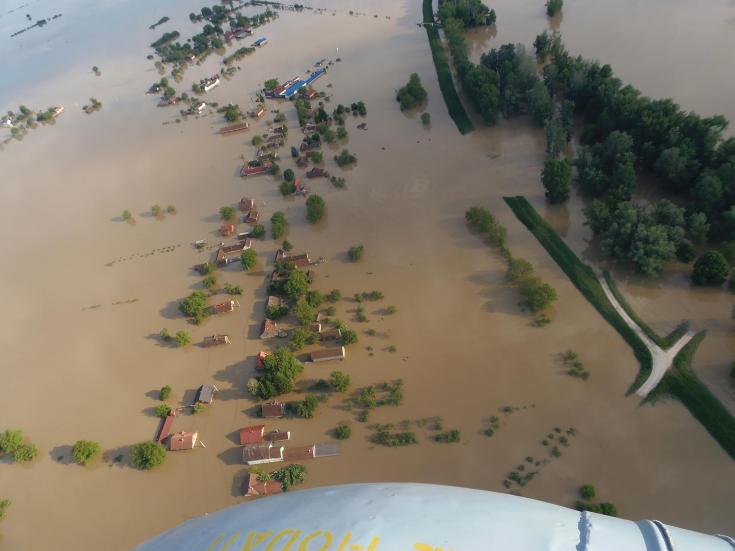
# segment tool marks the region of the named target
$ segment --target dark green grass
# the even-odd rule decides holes
[[[461,134],[465,134],[473,131],[474,127],[461,102],[455,87],[447,55],[434,21],[431,0],[424,0],[423,7],[424,22],[430,24],[425,26],[439,83],[440,89],[449,113]]]
[[[674,360],[673,367],[669,369],[659,384],[647,397],[645,401],[653,403],[667,396],[671,396],[679,400],[734,460],[735,458],[735,419],[716,397],[699,379],[691,368],[691,364],[695,353],[705,336],[705,331],[696,334],[682,349]]]

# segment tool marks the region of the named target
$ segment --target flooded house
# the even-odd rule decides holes
[[[313,263],[310,258],[308,253],[294,254],[287,252],[282,249],[278,249],[276,253],[275,260],[276,262],[281,261],[286,261],[293,265],[294,267],[299,268],[303,268],[309,266]]]
[[[254,209],[256,205],[254,200],[252,198],[244,197],[239,201],[239,207],[240,211],[246,213],[250,212],[250,210]]]
[[[236,230],[236,226],[233,224],[223,224],[220,228],[220,234],[225,237],[230,236],[234,234]]]
[[[316,167],[314,167],[305,173],[307,178],[328,177],[328,173],[326,170]]]
[[[176,413],[173,409],[170,414],[164,419],[157,436],[156,440],[160,445],[167,439],[170,434],[171,428],[176,417]]]
[[[172,434],[169,440],[169,451],[180,451],[193,449],[196,446],[198,437],[198,432],[189,432],[183,431]]]
[[[223,334],[221,335],[217,335],[205,336],[203,340],[203,347],[210,347],[222,345],[231,343],[228,335]]]
[[[264,115],[266,110],[262,107],[258,107],[253,110],[248,113],[248,114],[251,118],[258,119]]]
[[[265,319],[262,326],[262,330],[260,335],[260,339],[266,340],[267,339],[271,339],[279,336],[279,332],[277,323],[273,320]]]
[[[343,346],[338,347],[321,349],[310,352],[310,360],[315,363],[320,362],[338,360],[343,360],[346,356],[345,347]]]
[[[277,480],[271,480],[263,481],[259,480],[256,474],[248,473],[245,478],[243,485],[243,496],[248,497],[258,497],[282,493],[283,490],[281,482]]]
[[[240,123],[226,126],[220,129],[218,133],[225,135],[234,133],[249,129],[249,122],[242,122]]]
[[[242,451],[243,462],[248,465],[255,465],[272,463],[284,461],[284,447],[280,445],[269,442],[260,443],[245,445]]]
[[[290,440],[290,431],[282,431],[277,429],[266,433],[265,433],[263,437],[265,441],[275,442],[286,441]]]
[[[261,405],[261,416],[264,418],[282,418],[285,414],[286,408],[285,403],[274,401],[275,402],[266,403]]]
[[[255,209],[251,209],[243,218],[243,222],[249,224],[254,224],[258,222],[259,218],[259,212]]]
[[[212,307],[212,311],[215,315],[232,312],[235,308],[237,303],[234,299],[220,303],[216,304]]]
[[[269,295],[265,304],[266,312],[270,309],[279,308],[282,303],[282,298],[274,295]]]
[[[231,245],[223,246],[219,248],[215,260],[217,265],[221,266],[225,266],[231,263],[240,261],[241,253],[250,248],[252,243],[250,239],[245,239]]]
[[[254,426],[249,426],[242,428],[239,432],[240,445],[246,445],[260,443],[264,441],[264,433],[265,425],[256,425]]]
[[[327,329],[320,332],[320,341],[335,341],[341,338],[341,330],[338,328],[334,328],[332,329]]]
[[[198,389],[197,394],[195,399],[195,403],[204,404],[211,404],[219,391],[215,385],[211,385],[205,384]]]
[[[241,176],[244,177],[265,174],[269,172],[271,168],[272,164],[269,162],[265,163],[252,165],[249,163],[245,163],[241,170]]]

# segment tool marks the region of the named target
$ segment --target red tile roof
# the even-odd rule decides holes
[[[254,426],[243,427],[240,431],[240,444],[242,445],[258,443],[263,442],[264,429],[265,425],[258,425]]]
[[[198,433],[196,432],[178,432],[171,435],[169,442],[169,449],[172,451],[177,451],[193,449],[196,444]]]

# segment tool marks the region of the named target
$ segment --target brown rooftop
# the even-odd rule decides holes
[[[265,425],[256,425],[242,428],[239,433],[241,445],[251,444],[263,442],[263,438]]]
[[[171,435],[169,442],[169,449],[172,451],[178,451],[192,449],[195,447],[198,436],[198,432],[178,432]]]

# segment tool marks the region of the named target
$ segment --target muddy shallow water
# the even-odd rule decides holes
[[[371,445],[368,430],[333,396],[313,420],[285,419],[267,425],[292,431],[293,445],[329,440],[336,423],[348,420],[354,431],[339,457],[310,461],[307,486],[363,481],[433,481],[505,492],[501,481],[527,457],[550,460],[521,494],[571,506],[580,483],[594,483],[600,500],[614,502],[625,518],[650,518],[703,531],[732,533],[735,470],[732,461],[677,402],[643,407],[624,395],[638,368],[630,349],[583,298],[502,201],[502,195],[525,194],[587,261],[597,265],[576,197],[564,207],[546,207],[539,179],[545,139],[522,118],[460,137],[443,106],[417,2],[350,2],[324,14],[284,12],[255,36],[267,36],[271,43],[238,63],[243,69],[204,98],[245,108],[265,78],[298,75],[320,58],[343,58],[314,87],[332,95],[331,104],[366,101],[367,119],[348,119],[349,142],[324,148],[327,169],[348,179],[344,192],[322,179],[308,182],[327,201],[327,219],[313,227],[306,223],[303,198],[281,199],[274,177],[238,178],[242,157],[252,157],[251,137],[267,123],[259,120],[247,133],[226,137],[215,134],[224,121],[213,113],[176,124],[177,108],[159,109],[144,91],[160,77],[146,57],[153,39],[175,28],[187,37],[198,29],[186,16],[201,5],[166,1],[147,14],[115,1],[97,7],[71,2],[58,21],[0,44],[14,55],[0,62],[18,74],[17,84],[0,91],[3,104],[63,104],[68,108],[55,125],[42,126],[0,151],[4,268],[0,277],[5,316],[0,346],[4,353],[0,405],[0,428],[21,428],[40,448],[40,458],[26,467],[0,462],[0,495],[14,502],[0,527],[3,549],[43,548],[124,549],[184,520],[238,502],[243,473],[236,431],[250,422],[255,404],[244,391],[258,350],[274,346],[257,340],[264,309],[265,279],[277,245],[271,238],[255,242],[259,265],[247,275],[234,266],[218,271],[218,280],[244,286],[240,309],[196,327],[188,324],[177,312],[177,301],[202,284],[191,268],[205,257],[190,246],[197,238],[217,242],[218,208],[247,196],[255,198],[265,221],[277,210],[285,211],[294,248],[328,260],[316,269],[316,289],[340,288],[345,296],[378,288],[386,299],[366,304],[367,322],[356,322],[354,301],[339,302],[336,315],[361,334],[343,363],[305,366],[304,381],[325,377],[335,368],[351,373],[354,388],[402,377],[406,387],[403,405],[373,411],[370,424],[441,416],[445,427],[461,429],[462,442],[445,446],[429,440],[430,430],[417,427],[420,445],[390,449]],[[709,331],[694,366],[730,408],[734,402],[726,371],[733,354],[729,294],[689,290],[684,273],[676,269],[654,285],[618,272],[622,289],[644,319],[663,332],[685,317]],[[462,214],[471,205],[487,205],[508,228],[511,251],[532,261],[539,275],[556,287],[560,295],[549,326],[535,328],[504,281],[503,260],[466,231]],[[207,412],[176,419],[175,430],[197,429],[208,448],[170,454],[164,467],[141,473],[126,464],[130,445],[155,435],[155,390],[168,383],[174,388],[171,403],[189,403],[198,385],[215,382],[221,396]],[[620,56],[615,44],[604,50],[589,27],[615,34],[607,7],[568,1],[561,26],[571,50],[602,58],[607,50],[616,71],[649,94],[664,94],[640,58]],[[499,3],[497,36],[484,38],[485,48],[511,40],[529,41],[548,22],[530,2]],[[416,113],[401,114],[393,93],[413,71],[420,75],[429,95],[430,129],[423,128]],[[689,96],[689,79],[671,76],[670,95],[701,113],[723,76],[713,62],[697,67],[711,85]],[[189,330],[196,342],[213,333],[230,333],[232,345],[211,349],[166,347],[155,337],[161,328]],[[100,441],[107,457],[84,469],[68,463],[69,446],[80,437]],[[585,382],[564,375],[556,356],[573,347],[592,376]],[[688,33],[671,46],[704,53],[725,36],[709,31],[699,40]],[[555,460],[541,442],[556,427],[577,430]],[[176,89],[189,90],[192,82],[218,70],[221,57],[212,54],[203,66],[189,69]],[[271,103],[286,113],[291,133],[280,166],[295,168],[287,152],[301,138],[292,105]],[[344,146],[359,156],[358,166],[341,172],[330,158]],[[107,33],[81,34],[86,21],[118,21]],[[156,219],[146,213],[154,203],[177,206],[177,214]],[[103,110],[88,117],[79,108],[91,96],[101,99]],[[346,249],[358,243],[366,247],[363,261],[347,263]],[[491,415],[500,416],[500,427],[490,439],[481,433]],[[650,9],[633,4],[616,17],[638,25],[632,11]],[[146,27],[165,14],[173,20],[151,32]],[[119,219],[123,208],[134,213],[134,225]],[[398,308],[394,317],[381,312],[390,303]],[[5,14],[0,29],[15,29]],[[590,33],[586,43],[575,24]],[[88,70],[98,64],[101,78]]]

